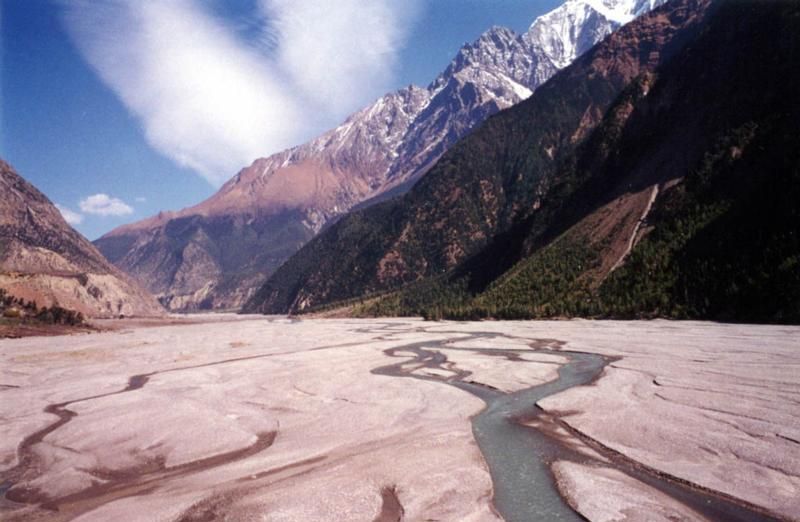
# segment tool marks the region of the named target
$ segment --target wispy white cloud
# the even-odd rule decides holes
[[[389,86],[398,53],[414,13],[414,5],[419,1],[363,0],[261,0],[255,18],[262,27],[261,38],[246,42],[231,24],[211,14],[200,0],[164,0],[156,2],[135,0],[71,0],[64,3],[66,26],[82,53],[104,81],[142,123],[149,144],[179,164],[193,169],[217,186],[254,159],[306,140],[382,93]]]
[[[134,198],[137,203],[144,203],[147,201],[146,197],[141,196],[138,196]]]
[[[105,216],[119,216],[128,215],[133,213],[133,208],[128,205],[120,199],[103,193],[99,193],[87,197],[83,199],[78,203],[80,208],[84,213]]]
[[[334,3],[327,0],[262,0],[261,5],[277,34],[278,47],[277,52],[278,64],[305,97],[315,101],[319,106],[340,117],[359,108],[373,97],[382,94],[392,77],[397,64],[397,55],[417,10],[417,3],[412,1],[380,0],[338,0]]]
[[[55,206],[59,211],[66,222],[71,225],[77,225],[83,223],[84,216],[81,214],[59,204],[55,204]]]

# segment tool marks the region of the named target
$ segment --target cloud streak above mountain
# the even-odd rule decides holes
[[[317,0],[261,0],[251,18],[259,22],[261,37],[251,42],[241,36],[230,21],[215,15],[199,0],[166,0],[162,2],[142,2],[134,0],[111,0],[104,2],[73,0],[63,3],[67,30],[86,60],[140,122],[150,145],[183,167],[191,168],[217,187],[257,157],[261,157],[307,140],[389,89],[398,54],[415,12],[414,2],[344,0],[334,3]]]

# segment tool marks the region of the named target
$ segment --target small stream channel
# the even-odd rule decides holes
[[[463,380],[471,374],[462,370],[443,367],[448,358],[436,349],[450,350],[453,342],[495,337],[497,333],[483,333],[470,336],[431,342],[419,342],[385,350],[390,357],[403,358],[401,362],[374,369],[373,373],[390,376],[412,378],[446,383],[475,395],[486,403],[486,408],[472,419],[473,433],[488,466],[493,481],[495,510],[508,522],[585,521],[566,502],[558,491],[549,464],[557,459],[584,462],[592,459],[567,447],[554,438],[536,429],[519,423],[514,419],[531,417],[541,410],[535,405],[537,401],[575,386],[588,384],[601,373],[608,360],[597,354],[562,351],[554,352],[569,359],[568,363],[560,367],[557,380],[512,393],[508,393]],[[613,464],[607,464],[664,493],[713,521],[736,522],[778,521],[725,498],[662,477],[618,456],[606,455]],[[450,378],[412,373],[420,367],[446,369],[456,373]],[[554,353],[553,351],[530,348],[525,350],[502,350],[522,353]],[[487,354],[492,348],[471,350]]]
[[[507,394],[470,383],[456,382],[451,384],[481,398],[488,406],[473,419],[473,433],[488,464],[493,481],[495,506],[507,522],[554,521],[580,521],[585,520],[568,506],[557,490],[548,464],[557,458],[566,457],[560,444],[532,428],[513,422],[513,418],[532,414],[536,411],[535,403],[539,400],[572,387],[590,383],[602,370],[606,362],[601,356],[590,354],[571,354],[569,363],[560,368],[559,379],[514,393]]]

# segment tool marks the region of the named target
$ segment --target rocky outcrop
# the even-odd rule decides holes
[[[81,313],[88,317],[119,316],[149,316],[163,314],[163,309],[154,298],[105,259],[92,244],[66,223],[58,210],[43,194],[17,174],[8,164],[0,159],[0,275],[0,287],[15,297],[35,302],[41,307],[58,306]]]

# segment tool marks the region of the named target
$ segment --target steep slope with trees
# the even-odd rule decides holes
[[[796,61],[800,48],[800,6],[791,2],[703,2],[677,0],[625,28],[544,86],[528,101],[492,119],[483,129],[453,148],[414,191],[401,200],[343,220],[304,249],[320,260],[333,255],[341,268],[314,268],[301,251],[262,288],[251,308],[274,312],[310,309],[353,297],[356,314],[418,314],[451,318],[585,316],[706,318],[748,321],[800,322],[800,211],[800,138],[795,131],[800,111],[793,95],[800,87]],[[569,136],[567,143],[544,141],[545,136]],[[584,124],[583,114],[597,114],[595,126]],[[580,92],[593,93],[593,104],[581,102]],[[561,108],[549,114],[542,109],[550,104]],[[629,73],[615,75],[613,63]]]
[[[621,29],[538,89],[530,99],[488,120],[479,130],[454,146],[404,198],[351,214],[311,242],[275,273],[246,308],[271,312],[296,311],[344,299],[390,290],[421,279],[443,275],[491,244],[504,241],[505,235],[519,235],[518,230],[541,207],[559,168],[588,137],[618,96],[642,75],[653,72],[698,35],[702,27],[708,1],[677,1]],[[514,262],[514,256],[497,262],[497,269]]]

